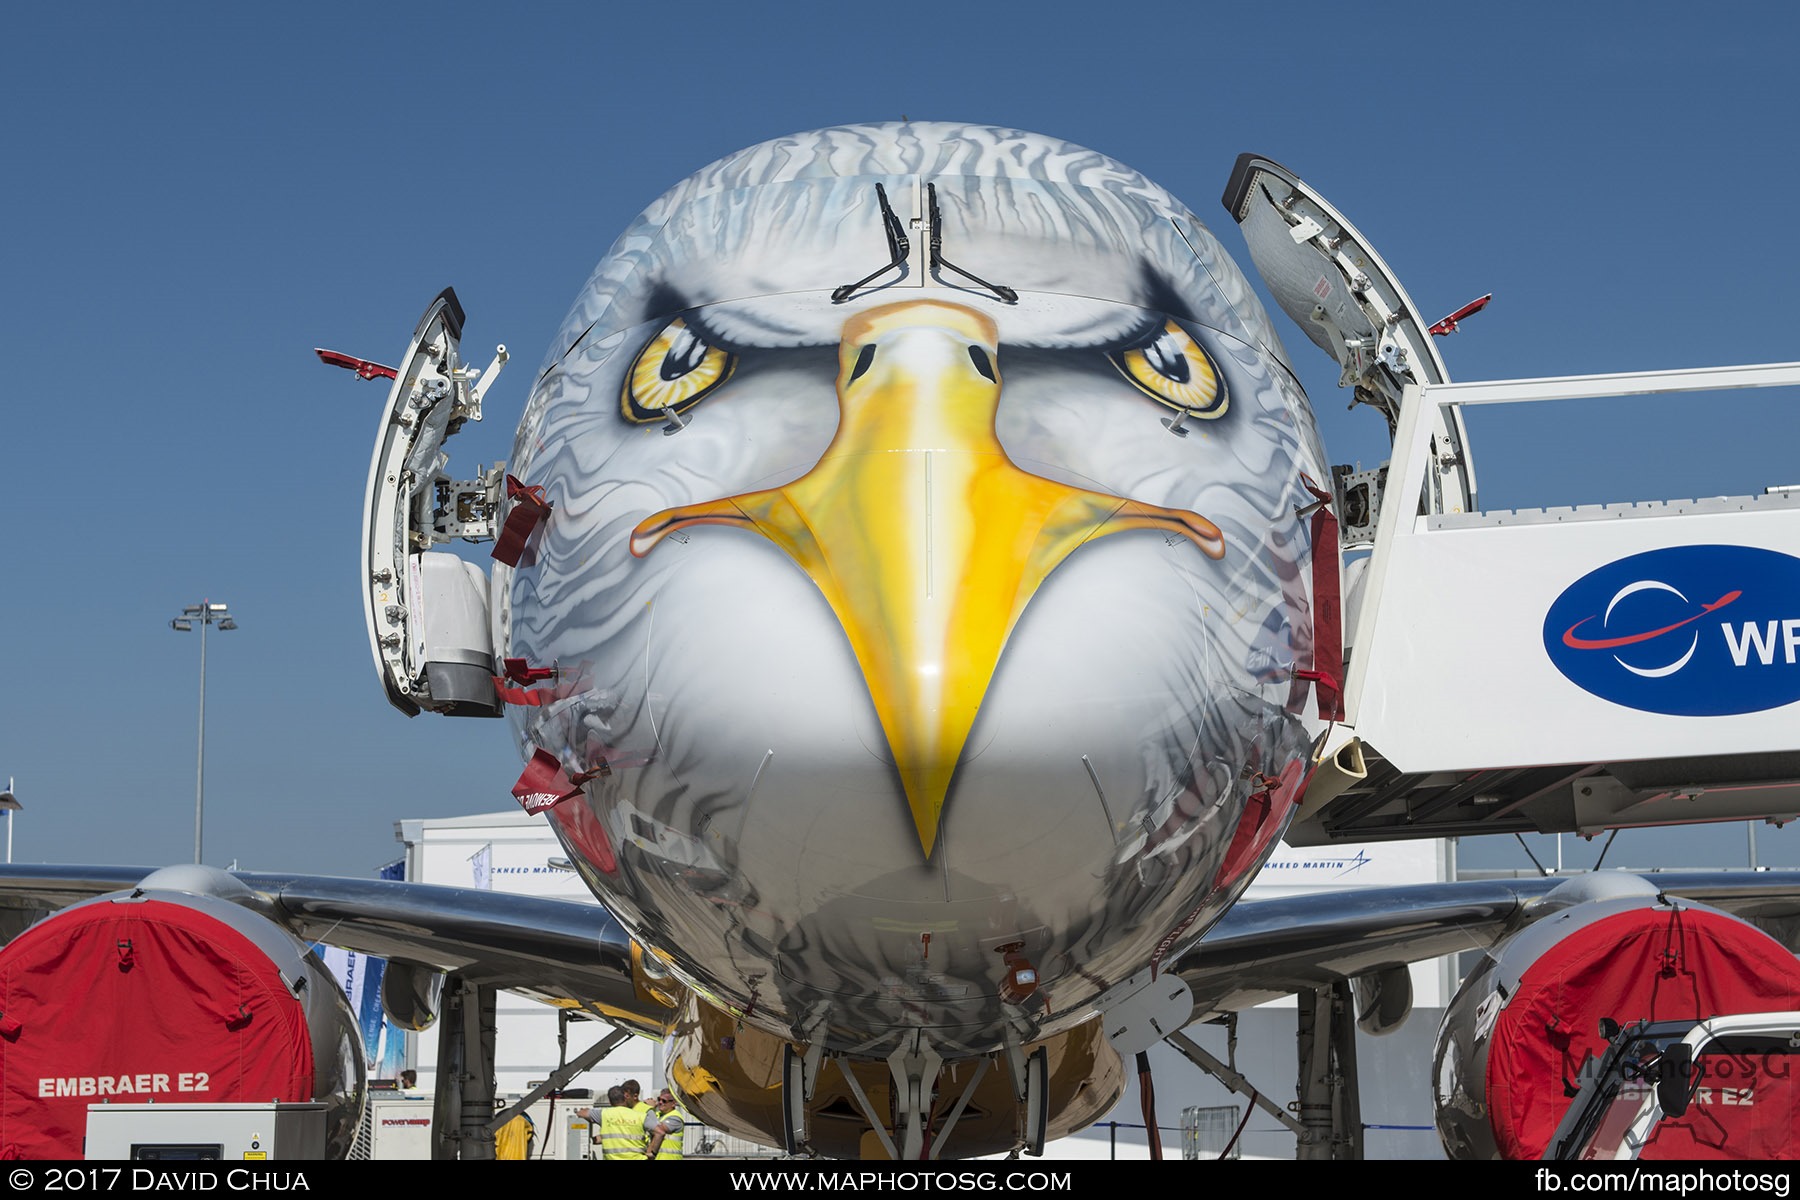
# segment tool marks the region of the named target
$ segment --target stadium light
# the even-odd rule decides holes
[[[199,709],[194,846],[194,863],[202,863],[204,795],[205,693],[206,683],[206,632],[208,626],[217,625],[223,632],[238,628],[226,604],[202,600],[201,604],[185,606],[180,615],[170,620],[171,627],[177,632],[191,632],[197,624],[200,631],[200,664]],[[10,819],[9,815],[9,862],[10,858]]]

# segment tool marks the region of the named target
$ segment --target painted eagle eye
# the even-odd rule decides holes
[[[1108,355],[1112,362],[1134,385],[1162,404],[1202,419],[1214,419],[1224,414],[1228,404],[1227,389],[1211,358],[1177,322],[1170,320],[1150,338],[1137,346]]]
[[[621,398],[621,410],[628,421],[639,423],[666,420],[670,412],[679,413],[687,410],[730,377],[737,357],[706,342],[682,317],[673,319],[639,352],[625,378]]]

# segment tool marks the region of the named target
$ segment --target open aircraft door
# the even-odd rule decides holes
[[[1341,365],[1340,386],[1354,387],[1356,399],[1382,411],[1391,437],[1398,423],[1404,385],[1442,384],[1449,380],[1428,326],[1401,284],[1359,231],[1317,192],[1275,162],[1247,153],[1237,159],[1222,201],[1240,227],[1255,265],[1279,305],[1306,334]],[[1476,484],[1460,413],[1448,409],[1432,429],[1433,471],[1425,502],[1429,512],[1461,513],[1475,509]],[[1372,543],[1386,467],[1365,473],[1340,469],[1334,486],[1346,547]]]
[[[366,494],[362,548],[364,610],[374,661],[390,703],[410,716],[424,709],[457,716],[499,716],[503,709],[495,691],[488,581],[480,568],[450,553],[430,548],[453,539],[492,540],[505,464],[499,463],[472,480],[453,480],[445,471],[444,442],[468,421],[481,420],[481,399],[508,357],[503,344],[486,371],[466,368],[459,351],[465,315],[452,289],[446,289],[431,302],[415,331],[388,398],[376,440]]]

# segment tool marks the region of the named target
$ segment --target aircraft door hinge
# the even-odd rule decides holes
[[[1333,507],[1340,517],[1340,544],[1345,550],[1374,544],[1376,527],[1389,471],[1387,463],[1373,470],[1360,470],[1348,465],[1337,465],[1332,468]]]
[[[1323,226],[1311,217],[1288,213],[1287,217],[1294,222],[1290,227],[1289,236],[1298,245],[1311,240],[1323,232]]]
[[[495,538],[506,463],[502,461],[481,472],[475,480],[453,480],[441,474],[434,481],[434,503],[431,513],[431,542],[439,543],[458,538],[471,542],[491,541]]]
[[[1369,369],[1364,339],[1357,337],[1346,338],[1331,319],[1322,304],[1314,307],[1311,318],[1332,345],[1334,355],[1342,366],[1339,387],[1348,386],[1363,378]]]
[[[1380,362],[1396,375],[1411,378],[1411,372],[1407,351],[1392,338],[1382,337],[1377,356]]]
[[[451,410],[450,432],[455,432],[466,421],[480,422],[482,418],[481,402],[493,385],[510,356],[505,344],[497,344],[493,358],[485,369],[475,369],[459,366],[451,372],[451,381],[454,398]]]

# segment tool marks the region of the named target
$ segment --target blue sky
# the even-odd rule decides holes
[[[1035,3],[913,7],[831,4],[523,5],[516,11],[453,2],[424,5],[26,5],[10,9],[1,53],[0,324],[8,345],[0,423],[8,501],[0,773],[19,780],[18,860],[162,864],[191,854],[198,645],[167,620],[202,597],[229,602],[242,628],[208,639],[207,861],[364,875],[395,854],[394,820],[502,809],[519,766],[501,724],[404,718],[386,706],[371,669],[355,579],[362,490],[383,388],[318,365],[315,344],[393,362],[429,297],[453,283],[468,310],[471,357],[504,340],[518,357],[487,403],[488,421],[450,444],[457,470],[505,456],[530,375],[574,294],[619,229],[663,188],[722,153],[800,128],[903,116],[1010,124],[1082,142],[1138,167],[1184,198],[1249,267],[1217,199],[1236,154],[1251,149],[1295,168],[1357,222],[1432,315],[1492,290],[1496,302],[1443,347],[1453,377],[1475,379],[1788,360],[1794,352],[1796,121],[1792,55],[1800,19],[1772,5],[1373,6]],[[1774,400],[1735,409],[1691,401],[1642,416],[1503,428],[1474,444],[1490,505],[1716,494],[1800,481],[1794,409]],[[1385,438],[1371,413],[1347,413],[1334,366],[1284,323],[1336,461],[1379,462]],[[1741,864],[1745,833],[1735,825],[1703,832],[1622,834],[1609,864]],[[1761,832],[1763,863],[1800,866],[1800,831]],[[1528,866],[1509,839],[1463,846],[1464,861]],[[1567,839],[1571,865],[1598,851]]]

